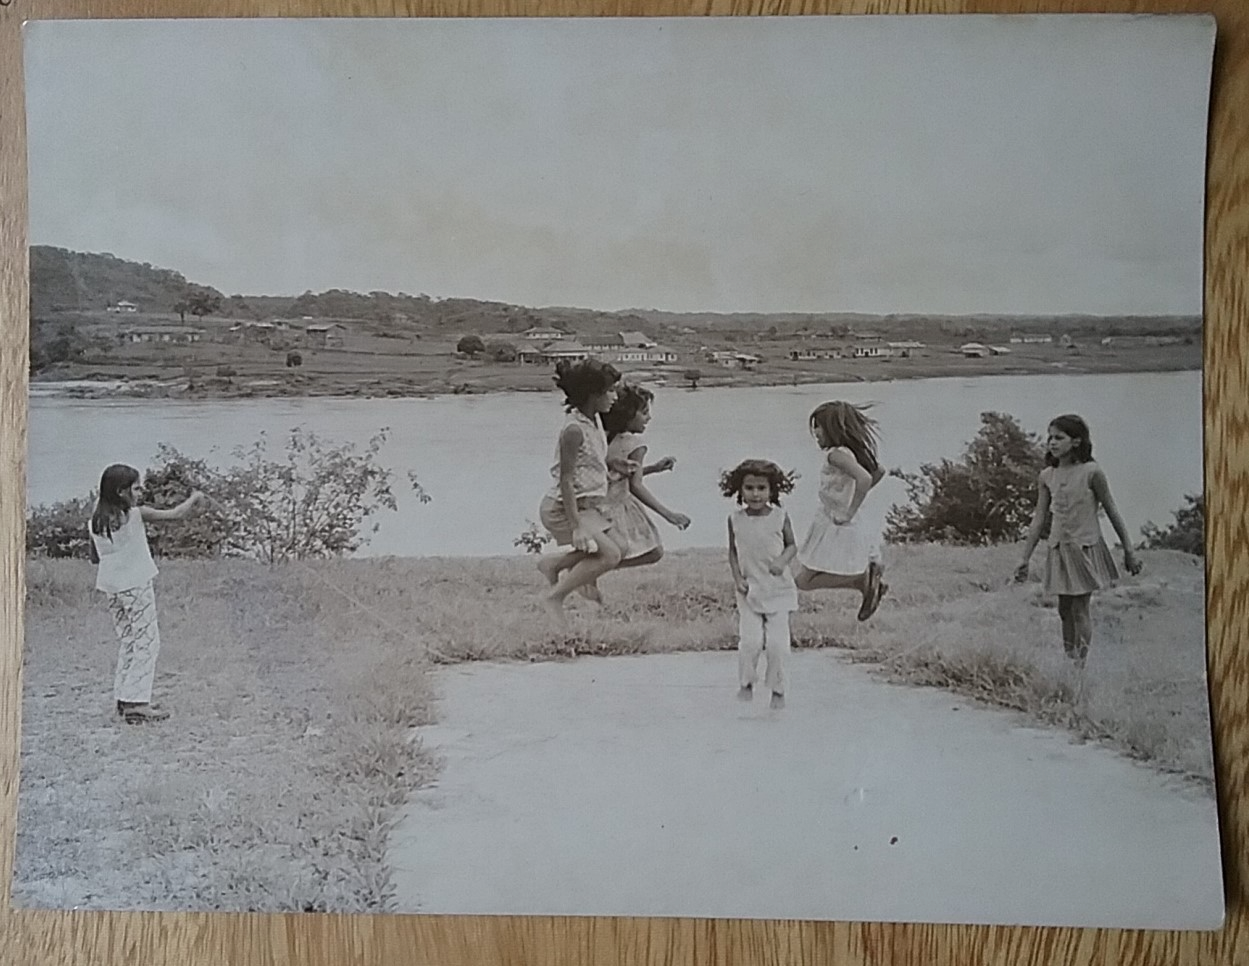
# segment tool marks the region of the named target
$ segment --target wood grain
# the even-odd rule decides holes
[[[1249,368],[1246,364],[1249,260],[1249,5],[1240,0],[1103,2],[1003,0],[748,0],[655,0],[521,3],[504,0],[416,3],[376,0],[333,3],[310,0],[129,0],[54,2],[16,0],[0,10],[0,819],[0,876],[5,894],[0,919],[0,964],[286,964],[585,964],[906,964],[910,966],[985,964],[1181,964],[1185,966],[1249,963],[1244,892],[1249,866],[1249,757],[1249,545],[1245,510],[1249,496]],[[1218,20],[1207,207],[1205,430],[1208,516],[1209,642],[1220,807],[1229,896],[1228,923],[1220,933],[1153,933],[1094,930],[732,921],[384,916],[374,917],[36,912],[8,909],[17,802],[27,379],[27,210],[20,25],[26,19],[85,17],[593,15],[758,15],[834,13],[1010,13],[1213,12]]]

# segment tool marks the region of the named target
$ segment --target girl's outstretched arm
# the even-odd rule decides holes
[[[670,510],[657,499],[644,484],[643,479],[645,468],[641,465],[647,450],[645,446],[639,446],[628,455],[628,460],[636,464],[637,468],[629,478],[629,491],[644,505],[678,528],[683,529],[688,526],[690,522],[688,517]]]
[[[1038,499],[1024,544],[1021,561],[1015,572],[1015,579],[1020,582],[1027,579],[1029,562],[1039,540],[1044,524],[1050,512],[1050,493],[1044,482],[1038,482]]]
[[[196,490],[185,500],[172,509],[161,509],[145,506],[141,506],[141,518],[145,521],[162,521],[181,520],[188,516],[190,512],[205,496],[202,492]]]
[[[675,458],[670,456],[666,456],[652,464],[645,466],[642,471],[644,475],[649,475],[672,470],[676,464]]]
[[[1095,496],[1104,509],[1119,539],[1124,551],[1124,563],[1127,570],[1134,575],[1140,572],[1141,565],[1135,554],[1129,533],[1110,492],[1108,481],[1103,471],[1099,468],[1093,472],[1090,483]]]
[[[741,571],[738,557],[731,515],[728,522],[729,561],[736,592],[744,597],[748,592],[748,585]]]
[[[855,492],[844,518],[834,518],[834,522],[840,525],[852,520],[875,482],[873,475],[867,472],[850,453],[837,448],[829,449],[827,458],[829,463],[851,476],[855,484]]]

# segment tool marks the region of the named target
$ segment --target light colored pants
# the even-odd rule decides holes
[[[786,667],[791,646],[789,615],[787,611],[760,615],[739,603],[739,682],[741,687],[754,686],[757,682],[757,666],[761,650],[766,652],[765,686],[775,693],[785,694],[788,679]]]
[[[115,675],[114,692],[115,700],[130,703],[150,703],[157,657],[160,647],[160,642],[154,589],[150,582],[143,587],[108,595],[108,604],[119,641],[119,654]]]

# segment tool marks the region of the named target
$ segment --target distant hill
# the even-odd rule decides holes
[[[209,286],[194,285],[176,271],[120,259],[110,254],[81,253],[48,246],[32,246],[30,250],[30,294],[32,319],[38,319],[54,313],[99,311],[124,299],[134,303],[140,312],[172,312],[174,306],[186,293],[189,288],[206,289],[212,294],[221,295]]]
[[[135,304],[139,312],[167,314],[191,291],[202,290],[222,298],[219,317],[263,320],[311,318],[363,324],[377,330],[394,329],[445,335],[519,333],[533,326],[546,326],[590,336],[633,330],[644,330],[659,342],[682,338],[750,339],[824,334],[844,337],[869,333],[901,339],[997,339],[1017,330],[1077,336],[1199,332],[1202,320],[1196,316],[1149,316],[1137,317],[976,315],[962,316],[844,313],[679,313],[648,309],[605,311],[563,306],[531,307],[467,298],[433,298],[424,294],[373,292],[359,293],[338,289],[295,296],[223,296],[213,287],[189,281],[180,272],[120,259],[110,254],[81,253],[48,246],[31,246],[31,325],[72,320],[76,314],[101,311],[123,299]]]

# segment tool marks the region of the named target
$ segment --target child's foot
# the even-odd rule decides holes
[[[886,588],[882,580],[883,572],[881,567],[875,560],[868,563],[862,596],[862,602],[857,617],[860,622],[868,620],[877,610]]]
[[[585,598],[597,604],[602,604],[603,600],[602,595],[595,580],[582,585],[578,588],[578,592]]]
[[[548,596],[544,596],[540,598],[539,602],[545,614],[557,624],[562,630],[567,630],[569,626],[567,616],[561,601]]]
[[[149,723],[168,719],[170,715],[168,711],[157,707],[149,703],[139,703],[119,702],[119,708],[123,721],[127,724],[136,724]]]
[[[539,559],[536,566],[547,580],[549,584],[553,586],[558,582],[559,574],[559,557],[553,556]]]
[[[771,696],[770,707],[771,709],[776,710],[783,709],[785,705],[784,693],[774,691]]]
[[[749,684],[740,687],[737,696],[739,701],[748,702],[752,701],[753,697],[753,686]]]

